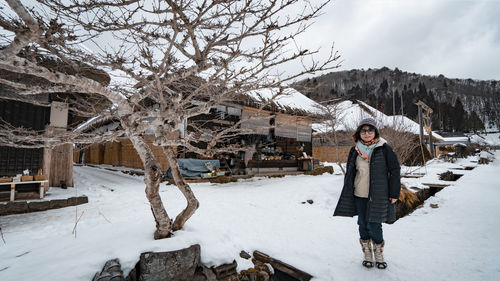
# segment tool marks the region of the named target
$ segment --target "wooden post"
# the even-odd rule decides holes
[[[11,186],[10,201],[13,202],[14,202],[15,198],[15,183],[12,183]]]
[[[62,182],[68,186],[73,186],[73,177],[72,173],[73,165],[73,149],[72,144],[64,144],[50,149],[50,157],[44,158],[44,172],[47,176],[49,181],[48,186],[60,186]],[[68,116],[68,104],[54,101],[51,105],[50,120],[50,127],[45,131],[49,136],[58,132],[65,131],[67,130]]]
[[[429,132],[429,140],[430,152],[433,158],[435,157],[433,144],[432,135],[432,127]]]
[[[391,86],[392,91],[393,107],[393,127],[395,127],[395,94],[393,89],[392,88]]]
[[[44,182],[41,182],[40,185],[39,194],[40,192],[40,198],[41,200],[44,196]]]
[[[420,140],[421,144],[424,144],[424,139],[423,122],[422,113],[422,109],[420,105],[418,105],[418,115],[420,130]]]
[[[404,107],[403,104],[403,93],[402,91],[400,95],[401,99],[401,116],[404,116],[404,110],[403,112]]]
[[[52,148],[47,148],[47,147],[43,149],[43,166],[42,164],[43,170],[43,174],[46,175],[48,180],[49,180],[48,185],[49,186],[53,186],[54,181],[51,178],[52,168],[51,170],[52,165],[51,164],[52,160],[53,150]],[[54,133],[54,127],[49,125],[47,125],[45,131],[47,136],[52,136]]]

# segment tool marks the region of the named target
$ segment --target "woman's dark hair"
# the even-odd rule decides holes
[[[373,138],[378,139],[380,137],[379,132],[377,128],[373,126],[365,124],[364,124],[360,126],[359,126],[353,135],[353,138],[355,142],[357,142],[361,140],[360,132],[362,128],[362,127],[367,126],[371,128],[375,129],[375,137]]]

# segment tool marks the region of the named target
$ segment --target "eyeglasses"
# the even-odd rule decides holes
[[[374,133],[375,131],[375,129],[374,128],[370,128],[368,129],[362,129],[360,130],[360,134],[369,133]]]

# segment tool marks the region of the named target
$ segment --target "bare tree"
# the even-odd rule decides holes
[[[393,116],[392,125],[384,127],[380,132],[391,146],[397,155],[400,162],[408,165],[412,165],[415,163],[420,163],[424,157],[421,151],[420,142],[418,139],[418,135],[413,132],[411,124],[407,122],[404,116]],[[425,165],[425,161],[421,162]]]
[[[294,38],[305,32],[329,0],[320,1],[276,0],[183,1],[95,0],[38,0],[36,7],[29,10],[18,0],[6,0],[8,6],[2,9],[0,23],[4,33],[0,38],[6,45],[0,51],[0,69],[10,74],[24,74],[31,79],[9,79],[9,75],[1,78],[0,83],[12,88],[15,95],[8,97],[29,102],[41,101],[32,95],[42,93],[59,93],[70,102],[87,101],[76,109],[83,116],[93,116],[118,119],[122,129],[97,135],[83,134],[80,129],[72,132],[57,132],[45,138],[39,134],[4,124],[0,138],[1,144],[41,146],[55,145],[67,142],[90,143],[97,139],[108,140],[124,134],[130,139],[144,164],[146,192],[156,224],[155,239],[168,237],[172,232],[182,228],[200,204],[178,170],[176,148],[182,146],[204,155],[210,155],[221,149],[220,142],[241,133],[239,123],[213,131],[199,126],[187,132],[183,138],[179,138],[177,132],[189,119],[207,113],[220,103],[234,101],[247,92],[267,88],[282,89],[283,85],[304,75],[337,67],[338,54],[331,49],[329,57],[318,63],[313,57],[318,51],[298,48]],[[150,131],[155,137],[154,145],[162,147],[170,165],[175,183],[187,199],[187,206],[174,220],[169,217],[158,193],[162,170],[144,137]],[[113,79],[109,85],[99,82],[84,74],[87,68],[103,70],[120,79]],[[280,72],[278,68],[291,63],[301,63],[304,70],[292,74]],[[66,68],[62,70],[39,63],[40,55],[50,58]],[[26,143],[27,139],[36,135],[38,140]],[[203,149],[195,144],[204,141]]]

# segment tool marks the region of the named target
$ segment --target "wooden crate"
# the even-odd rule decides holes
[[[35,175],[34,178],[35,181],[42,181],[47,180],[47,179],[46,175]]]
[[[12,182],[12,178],[10,177],[3,177],[1,178],[0,179],[0,183],[11,182]]]
[[[28,175],[25,175],[21,176],[21,181],[33,181],[33,176]]]

